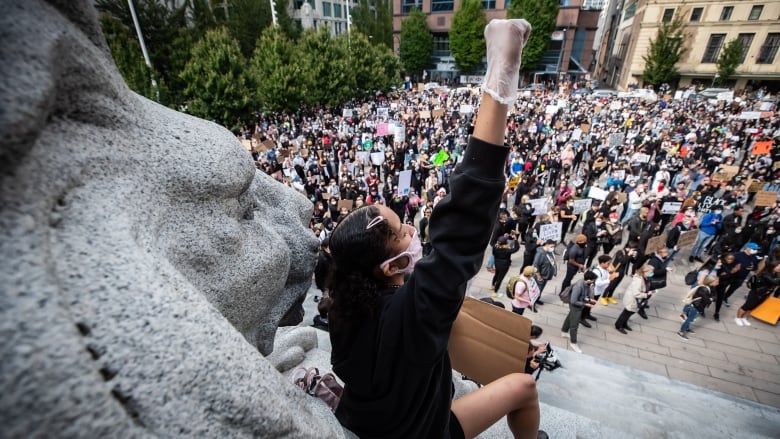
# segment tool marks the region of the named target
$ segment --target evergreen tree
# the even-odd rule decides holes
[[[243,56],[247,59],[251,57],[263,30],[272,25],[272,17],[270,7],[270,2],[267,0],[229,0],[229,16],[227,28],[234,39],[238,42]]]
[[[139,94],[153,100],[157,100],[157,93],[152,84],[152,77],[156,74],[145,63],[140,45],[132,30],[126,28],[120,20],[106,13],[101,13],[100,17],[102,29],[117,67],[129,88]]]
[[[427,24],[426,15],[414,7],[407,18],[402,21],[400,35],[400,45],[399,49],[401,61],[405,71],[410,74],[421,74],[423,69],[430,65],[433,52],[433,36],[429,30]]]
[[[655,39],[651,39],[647,54],[643,56],[645,66],[642,78],[644,83],[656,86],[666,83],[672,83],[676,81],[679,75],[676,65],[680,60],[687,50],[684,43],[687,37],[683,14],[677,12],[671,21],[662,23],[657,32]]]
[[[354,82],[358,85],[357,94],[352,96],[357,98],[374,96],[377,91],[387,92],[400,78],[400,68],[398,60],[390,49],[382,44],[372,45],[365,36],[358,32],[354,32],[351,36],[351,42],[348,43],[346,35],[343,34],[339,36],[340,43],[348,48],[350,56],[351,73],[354,77]]]
[[[209,30],[204,37],[193,47],[190,60],[182,71],[181,78],[186,84],[184,95],[187,100],[188,112],[196,116],[217,122],[233,130],[238,129],[247,120],[251,110],[250,89],[245,72],[245,60],[241,53],[238,43],[231,37],[225,28]]]
[[[716,84],[721,84],[725,82],[736,72],[736,68],[742,63],[742,58],[743,44],[737,39],[733,39],[726,44],[722,49],[719,57],[717,61],[718,76],[715,80]]]
[[[316,80],[315,84],[307,91],[305,103],[312,105],[328,105],[335,106],[347,101],[355,92],[357,85],[351,72],[353,67],[350,63],[349,54],[346,44],[340,44],[332,38],[329,30],[323,27],[319,31],[309,30],[298,40],[298,45],[300,57],[299,62],[302,68]]]
[[[482,65],[482,59],[485,55],[486,51],[484,36],[484,29],[487,24],[481,0],[463,0],[461,7],[453,16],[449,37],[450,48],[455,61],[456,66],[460,71],[469,72]]]
[[[532,31],[530,36],[524,47],[523,52],[521,69],[528,70],[534,68],[538,65],[548,48],[552,33],[556,28],[556,22],[559,9],[559,2],[556,0],[512,0],[507,11],[507,18],[524,18],[532,25]]]
[[[376,0],[373,7],[369,4],[369,0],[359,0],[358,5],[350,10],[353,31],[357,30],[367,36],[370,36],[369,41],[373,44],[383,44],[387,47],[392,48],[393,40],[392,17],[392,5],[389,0]]]
[[[316,86],[314,81],[309,72],[303,70],[299,62],[300,54],[294,44],[286,35],[271,28],[267,28],[263,33],[259,41],[251,62],[250,72],[257,96],[257,102],[261,111],[285,111],[292,112],[298,110],[304,103],[307,90]]]

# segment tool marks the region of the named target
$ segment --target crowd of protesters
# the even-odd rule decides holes
[[[665,286],[671,260],[679,253],[702,272],[685,299],[684,325],[677,334],[687,340],[692,320],[705,314],[706,303],[715,302],[714,318],[719,320],[722,304],[752,275],[759,281],[735,318],[736,325],[749,325],[746,314],[777,289],[780,272],[777,228],[780,224],[777,194],[780,190],[780,119],[776,104],[763,93],[722,96],[718,99],[697,99],[695,93],[671,93],[653,100],[558,93],[523,93],[510,111],[505,142],[511,149],[506,166],[507,185],[491,243],[487,269],[495,273],[490,289],[500,291],[512,254],[523,248],[521,272],[542,288],[559,269],[552,257],[562,253],[563,288],[571,285],[578,273],[590,273],[572,285],[589,296],[575,313],[583,326],[596,319],[589,310],[595,303],[618,305],[613,295],[625,276],[633,280],[621,288],[624,310],[614,328],[623,333],[629,330],[628,318],[636,312],[645,319],[650,296]],[[260,169],[302,193],[313,202],[312,231],[323,241],[348,211],[369,203],[381,203],[394,210],[403,221],[417,226],[427,254],[427,222],[432,208],[448,194],[449,178],[466,145],[478,99],[477,88],[463,87],[451,90],[408,90],[339,108],[304,108],[294,114],[263,114],[256,126],[242,133]],[[542,235],[542,226],[560,223],[562,232],[551,240]],[[576,351],[576,326],[570,312],[565,328]],[[677,244],[692,229],[696,241]],[[537,266],[536,274],[522,269]],[[521,307],[535,309],[538,302]]]

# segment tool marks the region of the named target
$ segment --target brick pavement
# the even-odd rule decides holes
[[[614,322],[622,310],[622,304],[605,306],[600,303],[593,309],[593,315],[598,318],[591,329],[579,326],[578,344],[585,354],[754,401],[780,408],[780,328],[753,319],[751,327],[738,327],[733,320],[747,290],[744,286],[731,297],[732,307],[721,309],[721,322],[716,322],[711,317],[714,309],[708,309],[708,317],[698,319],[691,327],[696,331],[687,342],[675,335],[680,326],[681,300],[689,288],[684,285],[683,277],[693,266],[687,262],[688,252],[684,250],[673,262],[675,270],[670,274],[668,286],[652,298],[647,321],[636,315],[631,316],[630,325],[634,331],[624,335],[615,330]],[[551,341],[556,347],[569,349],[566,340],[560,336],[560,327],[569,309],[556,297],[563,277],[561,255],[556,255],[559,265],[559,275],[548,283],[542,296],[545,305],[538,307],[539,313],[526,311],[525,316],[544,329],[542,339]],[[473,282],[468,294],[478,298],[491,296],[489,289],[492,273],[487,272],[484,266]],[[520,271],[521,252],[513,256],[513,264],[498,293],[498,299],[511,309],[504,290],[508,278]],[[616,293],[618,301],[629,282],[628,278],[623,280]],[[564,247],[559,245],[557,252],[562,253]]]

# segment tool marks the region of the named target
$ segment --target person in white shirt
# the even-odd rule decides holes
[[[629,193],[628,200],[628,206],[627,211],[622,220],[620,225],[625,225],[639,210],[642,206],[643,202],[647,199],[647,194],[645,191],[645,184],[638,184],[634,190]]]
[[[608,268],[612,258],[611,256],[604,254],[597,258],[598,264],[590,270],[596,275],[596,279],[594,283],[593,294],[593,299],[597,302],[609,285],[612,279],[617,278],[617,273],[610,274]],[[596,317],[591,315],[591,308],[583,309],[581,324],[586,327],[590,327],[590,324],[586,320],[597,321]]]

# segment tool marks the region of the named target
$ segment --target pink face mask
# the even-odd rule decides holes
[[[420,240],[415,228],[406,224],[405,227],[411,227],[413,235],[408,247],[405,251],[400,253],[394,257],[388,259],[380,264],[380,268],[383,268],[389,264],[403,257],[407,257],[408,261],[407,265],[396,273],[411,274],[415,265],[422,257],[422,248]]]

